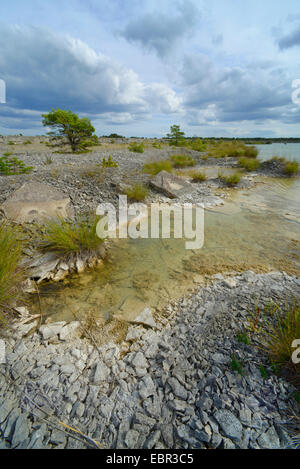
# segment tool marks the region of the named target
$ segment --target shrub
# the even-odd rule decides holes
[[[245,170],[249,172],[257,170],[260,167],[261,163],[257,160],[252,158],[244,157],[243,157],[238,160],[238,162],[239,166],[243,167]]]
[[[55,219],[52,219],[45,222],[44,231],[42,238],[42,244],[44,249],[48,249],[60,252],[64,255],[78,254],[84,252],[95,252],[103,242],[103,239],[100,239],[97,234],[96,229],[99,219],[96,215],[92,214],[93,215],[81,216],[76,220],[69,220],[59,216]]]
[[[23,143],[25,145],[29,145],[33,143],[31,142],[33,141],[27,140]]]
[[[130,143],[128,148],[130,152],[143,153],[144,151],[144,143],[139,144],[135,142],[131,142],[133,143]]]
[[[255,159],[258,154],[258,150],[254,147],[250,147],[246,145],[242,142],[237,141],[221,142],[210,149],[209,155],[217,158],[230,157],[241,157],[245,156],[250,157]]]
[[[26,166],[24,162],[15,157],[5,156],[1,157],[0,158],[0,175],[8,175],[19,174],[28,173],[32,171],[33,167],[27,166]]]
[[[162,149],[162,144],[161,144],[157,142],[153,142],[152,146],[154,147],[152,148],[158,149]]]
[[[298,162],[294,161],[290,162],[286,162],[284,169],[284,174],[286,174],[288,176],[292,176],[297,174],[299,170],[299,166]]]
[[[300,300],[294,302],[292,306],[288,304],[281,309],[278,305],[274,305],[272,311],[271,310],[267,313],[272,317],[264,322],[262,328],[263,347],[269,356],[272,363],[276,365],[281,373],[290,378],[300,387],[300,364],[293,363],[292,358],[293,353],[295,350],[292,346],[293,342],[300,338]]]
[[[191,171],[189,174],[192,180],[192,182],[203,182],[207,180],[207,177],[205,173],[200,171]]]
[[[23,244],[20,240],[20,234],[18,230],[9,226],[6,221],[5,222],[0,223],[0,321],[4,322],[4,317],[1,311],[5,311],[19,296],[21,292],[20,287],[20,283],[24,278],[24,270],[20,267],[20,263],[22,256]]]
[[[148,191],[147,187],[143,185],[137,183],[130,187],[125,190],[125,193],[130,200],[135,201],[140,201],[144,200],[147,195]]]
[[[232,174],[227,176],[223,175],[219,175],[219,179],[220,177],[226,184],[230,186],[234,186],[238,184],[240,181],[242,177],[242,176],[240,173],[236,172]]]
[[[171,161],[173,165],[175,168],[179,168],[193,166],[195,165],[195,161],[191,156],[187,155],[174,155],[171,157]]]
[[[159,161],[145,164],[144,168],[144,172],[145,172],[153,176],[154,176],[161,172],[162,171],[172,172],[172,165],[170,161],[168,160],[164,160],[166,161]]]
[[[206,149],[207,148],[205,142],[204,142],[199,138],[197,138],[197,139],[189,141],[187,144],[187,146],[195,151],[202,152],[204,152]]]
[[[254,146],[245,146],[245,154],[244,152],[245,157],[252,158],[256,158],[258,155],[258,149]]]
[[[9,140],[8,145],[15,145],[15,142],[11,141],[10,142]]]
[[[109,155],[108,159],[103,158],[102,165],[103,168],[114,168],[118,167],[118,163],[114,162],[112,159],[111,155]]]

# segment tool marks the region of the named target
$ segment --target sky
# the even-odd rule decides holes
[[[116,133],[126,136],[164,137],[172,125],[177,123],[188,136],[213,137],[300,137],[300,100],[292,99],[293,82],[300,79],[300,0],[164,0],[50,0],[1,0],[0,5],[0,80],[6,84],[6,103],[0,103],[0,135],[31,135],[46,134],[41,115],[53,109],[69,109],[91,120],[98,136]]]

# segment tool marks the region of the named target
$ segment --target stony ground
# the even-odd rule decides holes
[[[263,306],[267,301],[284,302],[289,298],[300,296],[300,279],[282,273],[256,274],[250,271],[225,279],[219,274],[211,285],[200,289],[176,304],[170,305],[162,316],[156,319],[156,327],[129,326],[127,339],[128,354],[120,354],[125,345],[107,344],[99,349],[89,340],[72,338],[71,328],[62,333],[64,324],[57,324],[27,337],[21,337],[26,332],[23,325],[16,329],[14,338],[6,338],[6,363],[0,366],[0,448],[77,448],[82,447],[133,448],[283,448],[291,445],[291,416],[300,409],[293,397],[293,387],[272,373],[265,357],[259,349],[254,335],[252,345],[246,345],[237,341],[237,333],[249,325],[248,318],[257,306]],[[233,355],[244,367],[241,375],[231,367]],[[263,364],[269,375],[262,377],[261,369]],[[67,425],[78,429],[81,433],[69,431]]]
[[[223,167],[237,167],[236,158],[224,158],[220,159],[210,158],[206,160],[202,159],[203,154],[195,151],[170,148],[167,144],[161,150],[155,149],[148,143],[143,154],[130,152],[126,143],[117,145],[104,144],[98,147],[93,148],[90,153],[77,155],[69,153],[59,154],[39,143],[40,139],[32,138],[33,144],[28,146],[20,144],[26,139],[20,137],[20,141],[15,139],[18,144],[13,146],[6,145],[9,138],[1,137],[0,142],[0,154],[6,151],[13,152],[13,155],[22,160],[26,165],[34,168],[32,173],[26,175],[8,176],[0,176],[0,204],[4,202],[11,194],[15,190],[21,187],[24,182],[34,181],[49,184],[55,187],[70,197],[74,206],[77,211],[95,210],[98,204],[104,201],[118,204],[118,195],[123,193],[124,188],[137,182],[143,184],[148,185],[151,178],[142,171],[145,163],[157,160],[164,160],[177,153],[191,154],[196,162],[196,168],[205,170],[206,167],[216,166]],[[222,196],[223,184],[216,179],[209,179],[207,182],[194,184],[197,195],[197,201],[209,205],[214,205],[221,202],[214,195],[215,191],[219,189]],[[110,154],[119,167],[106,169],[105,174],[101,170],[101,165],[103,158],[107,159]],[[165,200],[164,196],[155,192],[150,187],[146,202]],[[240,183],[240,187],[249,187],[247,177]],[[194,196],[186,198],[180,202],[191,202],[195,200]]]

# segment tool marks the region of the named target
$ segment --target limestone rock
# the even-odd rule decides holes
[[[162,171],[152,179],[150,183],[152,187],[162,193],[171,198],[176,198],[184,195],[194,193],[195,189],[191,183],[185,181],[181,178],[166,171]]]
[[[26,222],[41,221],[47,218],[57,216],[58,214],[64,217],[72,217],[74,213],[71,203],[70,198],[50,185],[34,182],[29,183],[25,183],[21,188],[17,190],[3,203],[1,207],[7,217],[12,220],[22,223]]]

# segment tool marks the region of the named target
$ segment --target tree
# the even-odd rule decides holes
[[[180,126],[178,125],[174,125],[170,127],[170,132],[171,133],[167,134],[167,138],[170,140],[170,144],[176,145],[177,146],[184,141],[185,132],[184,134],[184,132],[180,130]]]
[[[95,130],[91,123],[90,119],[86,118],[79,118],[78,115],[69,110],[63,110],[59,109],[55,110],[53,109],[49,114],[42,114],[43,120],[42,122],[44,126],[51,127],[54,131],[47,133],[56,140],[60,140],[63,145],[66,141],[70,145],[73,152],[86,147],[88,143],[95,143],[95,135],[94,135]]]

